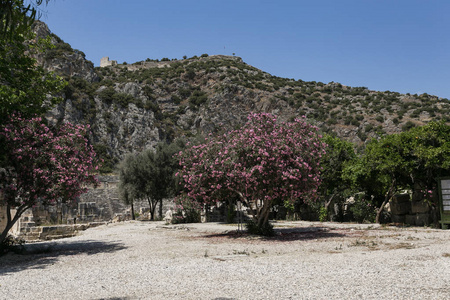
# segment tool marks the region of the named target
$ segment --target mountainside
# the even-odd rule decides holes
[[[91,139],[96,149],[106,160],[106,164],[112,165],[126,153],[152,147],[162,140],[169,141],[179,136],[189,136],[201,133],[220,132],[238,127],[244,123],[249,112],[272,112],[284,120],[304,115],[325,132],[333,132],[338,136],[357,144],[362,144],[368,139],[385,134],[397,133],[416,125],[422,125],[432,120],[450,121],[450,104],[448,100],[425,94],[419,95],[401,94],[389,91],[381,92],[369,90],[365,87],[350,87],[335,83],[308,82],[273,76],[245,63],[239,57],[218,55],[210,56],[206,55],[178,60],[161,59],[161,61],[149,59],[131,64],[126,63],[95,69],[93,64],[85,59],[84,53],[71,47],[49,31],[44,23],[38,21],[33,29],[42,37],[50,34],[55,48],[37,58],[44,67],[66,78],[69,84],[64,91],[64,101],[48,114],[48,118],[56,122],[64,120],[91,125],[92,129]]]

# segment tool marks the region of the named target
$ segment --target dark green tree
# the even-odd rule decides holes
[[[53,97],[64,87],[64,81],[60,78],[46,71],[40,66],[38,66],[36,61],[32,56],[50,47],[49,39],[45,40],[40,39],[36,40],[31,28],[31,24],[35,17],[36,11],[33,6],[24,6],[23,1],[15,0],[9,0],[5,1],[1,1],[0,8],[0,127],[13,112],[20,113],[22,117],[29,117],[35,115],[44,113],[61,99]],[[35,1],[37,5],[41,5],[42,1]]]
[[[2,0],[0,3],[0,20],[2,20],[0,23],[0,40],[9,39],[13,39],[16,35],[25,33],[29,31],[32,24],[40,15],[38,14],[37,9],[44,1],[47,5],[50,0],[41,0],[29,1],[29,5],[25,5],[24,0]]]
[[[342,201],[348,194],[351,187],[351,181],[343,179],[343,171],[346,165],[354,163],[357,158],[353,144],[339,138],[328,135],[324,135],[322,141],[327,144],[326,153],[321,159],[321,163],[323,170],[321,174],[322,183],[319,189],[319,193],[323,201],[324,205],[323,209],[327,216],[328,216],[331,203]]]
[[[436,178],[442,176],[450,176],[450,126],[442,122],[430,122],[429,124],[419,127],[415,127],[406,132],[401,134],[404,138],[404,143],[410,147],[411,155],[413,158],[412,172],[410,176],[412,184],[417,183],[425,189],[433,190],[437,185]]]
[[[400,190],[410,186],[409,176],[412,171],[412,159],[409,147],[405,144],[401,135],[394,134],[385,137],[379,140],[374,139],[370,141],[366,147],[365,152],[361,160],[362,164],[359,169],[360,173],[354,173],[360,176],[358,180],[365,185],[366,195],[373,195],[377,208],[376,221],[378,224],[382,212],[385,206],[394,195]]]
[[[154,220],[156,207],[159,203],[159,216],[162,217],[162,200],[175,194],[177,189],[176,184],[175,173],[178,168],[178,161],[174,158],[174,154],[180,151],[184,145],[183,141],[178,140],[171,144],[161,143],[156,146],[155,150],[148,149],[137,155],[130,154],[126,156],[119,166],[119,179],[120,177],[119,189],[121,197],[126,203],[131,205],[136,200],[147,200],[149,204],[151,219]]]
[[[139,186],[137,184],[137,174],[138,167],[137,156],[134,154],[127,154],[124,159],[120,162],[119,167],[119,183],[118,190],[120,199],[126,204],[131,206],[133,220],[135,219],[134,206],[134,200],[140,198],[140,191],[138,190]]]
[[[421,186],[423,190],[433,190],[436,186],[436,177],[450,175],[450,127],[443,122],[432,122],[424,126],[413,128],[406,132],[386,136],[379,140],[374,139],[368,143],[362,157],[355,163],[347,166],[344,171],[344,177],[352,181],[355,189],[364,190],[367,196],[373,196],[374,201],[378,208],[376,222],[380,222],[380,215],[388,201],[401,189],[408,189],[413,190],[416,185]]]
[[[155,180],[155,187],[153,191],[153,197],[159,201],[159,215],[162,219],[162,202],[164,198],[175,196],[179,189],[177,179],[174,175],[179,168],[178,160],[174,158],[174,155],[180,151],[185,147],[185,143],[181,138],[169,144],[165,143],[161,143],[157,145],[155,153],[155,169],[156,173]]]

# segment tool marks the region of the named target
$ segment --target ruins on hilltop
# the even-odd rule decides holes
[[[117,65],[117,61],[115,60],[109,60],[109,57],[102,57],[100,63],[100,67],[115,66]]]

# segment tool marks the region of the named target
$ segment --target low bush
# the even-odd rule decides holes
[[[247,222],[246,226],[248,233],[257,235],[268,236],[273,236],[275,233],[273,227],[273,225],[268,222],[263,225],[260,227],[258,227],[256,223],[252,220],[251,220]]]
[[[355,197],[355,202],[351,205],[350,209],[349,209],[352,214],[355,221],[359,223],[372,223],[375,221],[376,213],[376,209],[372,203],[364,198],[365,197]]]
[[[1,256],[9,252],[22,253],[23,249],[24,240],[13,236],[12,235],[8,235],[0,244],[0,256]]]
[[[187,223],[199,223],[201,220],[201,208],[199,202],[192,201],[188,198],[184,196],[181,196],[175,200],[176,205],[175,206],[175,211],[172,220],[172,224]]]

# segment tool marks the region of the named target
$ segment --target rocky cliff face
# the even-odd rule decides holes
[[[55,48],[49,50],[42,55],[36,57],[38,61],[46,70],[51,71],[59,75],[67,78],[72,77],[80,77],[92,83],[98,81],[99,79],[94,69],[93,63],[85,59],[85,55],[82,51],[73,49],[69,44],[65,43],[57,36],[51,33],[48,27],[44,22],[36,21],[33,26],[33,30],[36,34],[36,38],[45,38],[50,36],[51,42]]]
[[[276,77],[244,63],[241,58],[217,55],[213,56],[204,55],[181,60],[148,60],[128,65],[118,65],[113,67],[95,68],[91,62],[86,60],[82,52],[71,47],[49,31],[44,23],[38,22],[34,29],[39,36],[50,36],[55,47],[37,59],[45,68],[66,78],[68,85],[64,91],[64,101],[47,115],[54,122],[68,121],[78,123],[90,124],[92,128],[91,140],[100,154],[112,165],[126,153],[152,147],[161,141],[169,141],[177,137],[220,132],[238,127],[244,123],[249,112],[271,112],[285,120],[304,115],[326,132],[333,132],[339,136],[360,145],[370,138],[401,131],[415,125],[421,125],[431,120],[444,119],[449,122],[450,105],[448,100],[428,95],[405,95],[389,91],[383,92],[371,91],[364,87],[349,87],[336,83],[307,82]]]

